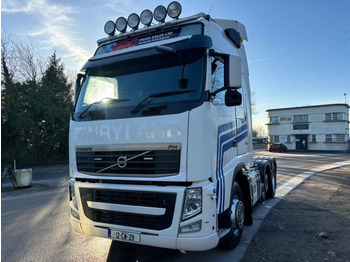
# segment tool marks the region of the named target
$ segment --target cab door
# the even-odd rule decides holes
[[[212,146],[214,169],[217,184],[216,189],[217,199],[217,212],[221,214],[224,210],[225,198],[225,183],[231,183],[232,175],[232,166],[235,164],[231,161],[237,156],[238,150],[236,141],[237,133],[236,111],[235,107],[227,107],[225,104],[225,91],[217,93],[210,104],[210,119],[212,126],[212,133],[213,135],[212,140],[213,145]],[[212,57],[211,64],[211,93],[224,86],[224,64],[221,59]]]
[[[242,86],[243,87],[237,90],[242,94],[242,104],[236,107],[236,116],[237,136],[236,140],[238,149],[238,155],[246,154],[252,151],[252,146],[251,137],[248,135],[251,134],[251,106],[249,88],[248,90],[249,84],[249,80],[247,76],[243,76]]]

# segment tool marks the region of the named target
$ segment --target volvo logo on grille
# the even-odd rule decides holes
[[[76,151],[81,152],[87,152],[92,151],[92,147],[78,147],[77,146]]]
[[[123,168],[126,167],[127,163],[127,157],[125,156],[120,156],[117,160],[117,165],[119,168]]]
[[[118,157],[116,163],[113,164],[102,169],[97,171],[97,173],[101,173],[116,166],[118,166],[120,168],[125,168],[128,162],[132,160],[142,156],[151,152],[152,151],[145,151],[141,153],[133,156],[129,158],[125,157],[127,156],[122,156]]]

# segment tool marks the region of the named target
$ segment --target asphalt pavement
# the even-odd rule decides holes
[[[315,173],[309,177],[281,200],[280,202],[273,207],[262,223],[252,240],[241,262],[268,261],[284,261],[288,262],[297,261],[311,262],[326,261],[339,261],[350,262],[350,191],[350,165]]]
[[[291,251],[293,243],[299,243],[298,237],[308,239],[295,231],[281,231],[282,236],[290,234],[297,237],[288,240],[278,241],[278,235],[266,234],[267,228],[271,228],[271,223],[279,229],[287,218],[294,219],[289,210],[295,210],[301,203],[310,203],[310,195],[316,200],[320,195],[333,195],[336,191],[333,186],[330,192],[326,182],[333,181],[329,179],[322,183],[322,177],[318,174],[327,174],[336,167],[342,166],[345,161],[350,163],[348,157],[344,155],[324,155],[277,154],[272,155],[279,158],[279,180],[276,197],[265,202],[254,210],[254,226],[244,228],[244,235],[240,244],[236,250],[227,252],[219,249],[215,249],[204,252],[188,252],[182,255],[179,251],[129,245],[104,239],[86,236],[73,232],[69,227],[67,218],[69,214],[67,206],[67,182],[69,178],[68,164],[36,167],[33,168],[33,184],[31,188],[12,190],[11,182],[7,178],[6,185],[9,192],[2,192],[2,241],[6,238],[6,243],[2,242],[2,259],[6,261],[35,261],[36,257],[48,261],[144,261],[154,261],[156,257],[161,257],[163,261],[241,261],[301,261],[323,261],[327,259],[331,261],[345,261],[343,252],[333,249],[328,249],[322,260],[300,259]],[[329,230],[320,230],[311,235],[322,239],[335,236],[335,239],[340,234],[334,234]],[[337,212],[331,212],[317,218],[330,228],[333,222],[326,220],[327,216]],[[305,184],[320,176],[315,185],[327,185],[322,187],[312,186],[305,188]],[[298,201],[288,201],[288,206],[283,208],[286,200],[294,198],[295,191],[299,191]],[[278,244],[280,248],[285,248],[283,254],[274,252],[274,248]],[[300,233],[307,231],[308,221],[303,219],[304,223]],[[340,221],[350,229],[349,219],[345,219]],[[328,204],[327,198],[320,198],[320,205]],[[296,245],[299,249],[303,248],[312,251],[304,241],[304,246]],[[22,249],[16,251],[16,243],[21,245]],[[344,243],[349,243],[348,239],[341,238]],[[272,223],[270,219],[271,214],[275,216]],[[293,224],[294,228],[298,229],[298,224]],[[343,183],[337,182],[338,187]],[[310,194],[301,194],[308,191]],[[349,187],[344,188],[350,192]],[[299,165],[295,166],[296,160]],[[25,253],[28,257],[24,258]]]

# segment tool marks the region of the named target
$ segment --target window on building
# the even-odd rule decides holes
[[[312,135],[311,140],[311,142],[317,142],[316,139],[316,135]]]
[[[346,142],[346,135],[344,134],[326,134],[326,142]]]
[[[293,118],[293,122],[308,122],[308,115],[294,115]]]
[[[326,142],[333,142],[332,139],[332,135],[330,134],[326,134]]]
[[[279,123],[279,116],[272,116],[274,117],[270,117],[270,123],[276,124]]]
[[[293,130],[305,130],[309,129],[309,125],[307,124],[294,124],[293,126]]]
[[[325,120],[328,121],[345,121],[349,118],[348,117],[346,113],[326,113],[325,116]]]
[[[273,135],[271,136],[270,137],[270,142],[272,143],[276,143],[281,142],[279,140],[279,136],[277,135]]]
[[[289,135],[287,135],[287,143],[290,143],[291,141],[291,136]]]
[[[345,136],[345,134],[334,134],[333,137],[333,141],[336,142],[344,142],[346,141]]]

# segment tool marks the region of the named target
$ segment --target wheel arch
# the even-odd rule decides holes
[[[232,185],[231,186],[230,191],[230,195],[232,195],[232,189],[234,182],[237,182],[241,189],[243,196],[243,202],[245,210],[245,220],[244,225],[248,226],[253,224],[252,223],[252,213],[253,209],[250,196],[250,187],[248,179],[244,174],[244,170],[246,170],[246,167],[244,163],[239,163],[236,167],[233,173]],[[226,228],[230,227],[231,220],[230,217],[230,207],[227,209],[222,213],[218,215],[218,222],[219,228]]]
[[[245,166],[241,166],[241,168],[237,168],[235,171],[233,182],[236,181],[240,186],[242,191],[243,197],[243,202],[245,210],[245,218],[244,225],[248,226],[253,224],[252,223],[252,217],[253,207],[251,202],[250,189],[250,185],[248,179],[246,175],[244,175]]]

